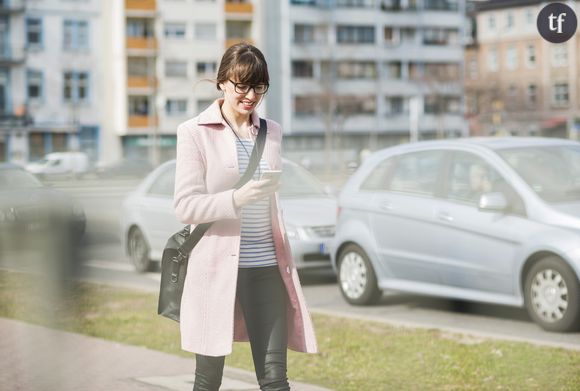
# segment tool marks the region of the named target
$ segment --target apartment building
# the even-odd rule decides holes
[[[463,0],[285,0],[266,4],[265,46],[271,70],[272,84],[268,97],[268,115],[281,122],[287,134],[285,141],[285,154],[297,160],[308,155],[315,165],[329,158],[329,154],[316,152],[329,149],[342,152],[333,156],[340,161],[358,160],[360,150],[372,150],[409,140],[411,128],[415,128],[419,139],[460,136],[466,132],[462,108],[463,31],[465,23]]]
[[[23,36],[25,15],[25,3],[21,1],[0,0],[0,161],[5,161],[11,157],[17,161],[23,159],[22,153],[14,153],[12,149],[25,150],[26,144],[26,129],[30,121],[25,112],[25,98],[20,94],[14,94],[17,85],[23,86],[26,74],[26,54],[24,48]]]
[[[101,105],[102,101],[98,99],[101,94],[99,80],[101,76],[99,57],[99,43],[100,25],[98,0],[75,1],[43,0],[1,0],[0,6],[0,107],[2,118],[0,122],[0,160],[21,163],[38,159],[51,152],[69,150],[83,150],[93,157],[98,156]]]
[[[208,106],[219,94],[214,82],[221,57],[226,48],[238,42],[245,41],[260,45],[260,30],[261,9],[249,1],[187,0],[106,0],[103,10],[106,14],[105,23],[111,27],[106,40],[111,43],[106,55],[107,69],[105,78],[107,110],[104,120],[105,131],[107,135],[106,148],[109,152],[102,160],[114,160],[120,157],[147,157],[154,162],[161,162],[175,156],[176,129],[178,124],[194,116]]]
[[[563,44],[553,44],[543,39],[537,31],[536,22],[538,14],[547,2],[539,0],[492,0],[476,4],[472,17],[475,26],[474,43],[466,49],[465,56],[466,71],[465,76],[467,111],[471,135],[495,135],[542,136],[576,138],[580,128],[580,82],[578,78],[580,55],[580,32]],[[580,7],[578,1],[566,1],[579,15]]]

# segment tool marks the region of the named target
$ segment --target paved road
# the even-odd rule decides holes
[[[301,273],[306,298],[311,310],[359,318],[373,319],[394,324],[420,327],[437,328],[509,339],[531,341],[542,344],[580,348],[580,333],[566,334],[544,332],[534,324],[523,309],[485,304],[460,302],[391,292],[385,294],[378,305],[367,307],[356,307],[348,305],[342,298],[339,292],[334,275],[329,271],[314,271]],[[129,182],[117,181],[88,181],[86,182],[65,182],[55,183],[54,187],[61,189],[76,198],[85,208],[88,220],[87,233],[83,240],[81,253],[83,278],[93,281],[103,282],[157,292],[159,281],[159,273],[136,274],[123,253],[118,236],[118,217],[123,197],[137,185],[136,181]]]

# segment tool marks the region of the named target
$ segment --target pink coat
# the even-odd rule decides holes
[[[223,120],[220,110],[221,100],[217,100],[198,116],[181,124],[177,131],[177,158],[174,207],[178,219],[185,224],[197,224],[216,221],[193,250],[190,257],[181,306],[181,344],[183,350],[210,356],[223,356],[231,353],[233,341],[247,341],[248,337],[242,312],[236,297],[236,288],[240,247],[241,211],[235,208],[233,202],[233,187],[239,178],[235,136]],[[314,353],[318,350],[313,327],[305,302],[296,269],[294,265],[276,193],[271,199],[271,210],[273,234],[280,272],[288,293],[287,319],[289,348],[296,351]],[[281,145],[282,131],[280,125],[267,119],[268,129],[263,157],[272,169],[281,169]],[[253,123],[251,130],[255,140],[259,126],[259,116],[255,112],[250,116]]]

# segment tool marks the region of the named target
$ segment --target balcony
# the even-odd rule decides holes
[[[128,89],[153,89],[157,88],[157,82],[158,82],[156,78],[151,78],[144,76],[128,76],[127,85]]]
[[[244,42],[252,45],[254,44],[254,41],[252,39],[248,38],[227,38],[225,41],[225,47],[226,49],[236,44]]]
[[[129,55],[135,55],[139,56],[150,55],[155,55],[157,48],[157,40],[152,37],[126,37],[126,47]]]
[[[16,48],[12,47],[8,44],[0,44],[0,66],[18,66],[24,64],[26,57],[26,51],[22,48]]]
[[[225,1],[225,14],[239,15],[252,14],[253,12],[253,4],[248,2],[234,1]]]
[[[24,12],[26,7],[25,5],[25,1],[23,0],[0,0],[0,15],[6,15],[11,14],[22,13]]]
[[[125,11],[148,12],[155,12],[157,9],[157,0],[125,0]]]
[[[156,127],[158,123],[157,117],[144,115],[129,115],[128,120],[128,128],[145,128]]]

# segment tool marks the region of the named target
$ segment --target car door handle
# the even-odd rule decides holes
[[[438,212],[437,214],[437,218],[440,220],[444,221],[451,222],[454,220],[453,216],[446,212]]]
[[[391,202],[387,201],[383,201],[379,203],[379,207],[380,209],[385,211],[389,211],[393,210],[393,206]]]

